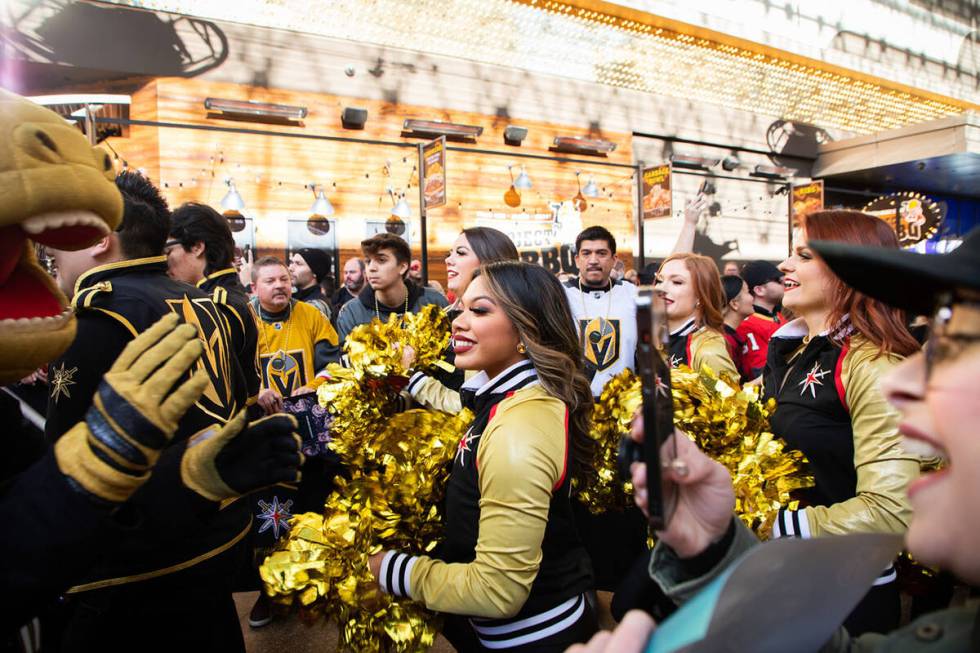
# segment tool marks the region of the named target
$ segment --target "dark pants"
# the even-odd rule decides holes
[[[882,633],[888,633],[896,629],[899,625],[901,617],[901,602],[898,582],[893,581],[884,585],[872,587],[843,623],[851,636],[855,637],[867,632]]]
[[[236,608],[230,592],[221,593],[193,591],[178,595],[172,594],[155,595],[137,592],[115,592],[111,600],[104,596],[80,597],[72,600],[61,651],[84,653],[95,651],[102,653],[130,651],[190,652],[195,651],[242,653],[245,648]]]
[[[591,559],[595,580],[595,589],[602,591],[615,591],[629,572],[634,561],[648,550],[647,544],[648,520],[637,507],[631,507],[621,512],[610,511],[599,515],[592,515],[586,507],[576,500],[572,500],[572,504],[577,532]]]

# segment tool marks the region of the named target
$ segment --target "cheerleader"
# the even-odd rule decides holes
[[[802,508],[778,512],[772,536],[810,537],[869,532],[904,533],[912,513],[904,490],[919,474],[920,460],[902,450],[896,411],[887,403],[878,387],[882,377],[919,347],[906,328],[905,313],[868,297],[845,285],[808,247],[809,239],[897,249],[896,234],[882,220],[854,211],[822,211],[807,216],[795,233],[792,254],[778,267],[784,274],[784,305],[800,317],[777,330],[770,341],[764,377],[764,394],[778,403],[771,422],[773,432],[807,457],[816,485],[800,493]],[[899,624],[900,606],[894,567],[887,569],[845,623],[853,636],[868,631],[887,632]]]
[[[712,259],[696,254],[683,253],[671,255],[663,262],[658,273],[656,289],[663,295],[666,305],[666,316],[670,333],[668,348],[671,368],[683,364],[699,372],[704,364],[717,373],[726,372],[738,378],[739,373],[728,352],[723,330],[722,310],[725,303],[717,268]]]
[[[592,402],[590,387],[582,372],[580,348],[562,285],[541,266],[515,262],[499,262],[482,267],[464,292],[452,330],[457,367],[480,371],[463,385],[464,404],[476,414],[471,428],[461,437],[447,488],[445,539],[433,557],[386,551],[371,557],[371,567],[384,592],[420,601],[430,609],[448,614],[444,633],[458,650],[562,651],[571,644],[587,640],[596,629],[595,611],[587,596],[593,586],[589,559],[577,536],[570,504],[571,480],[590,459],[587,431]]]
[[[481,265],[498,261],[517,261],[519,257],[516,247],[508,236],[499,230],[487,227],[471,227],[461,232],[446,257],[447,279],[447,290],[457,299],[445,309],[451,321],[461,313],[460,302],[475,272]],[[422,372],[416,372],[411,375],[407,390],[414,401],[425,407],[451,413],[458,412],[461,408],[459,390],[465,378],[476,373],[472,371],[466,374],[436,372],[432,375]],[[403,363],[406,369],[410,369],[415,359],[415,352],[406,347]],[[447,362],[452,363],[453,355],[451,349],[446,356]]]

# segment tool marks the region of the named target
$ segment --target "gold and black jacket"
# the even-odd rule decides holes
[[[99,381],[128,342],[167,313],[174,312],[196,327],[207,349],[197,365],[204,367],[211,381],[201,398],[181,419],[172,443],[164,450],[149,480],[127,501],[127,507],[140,517],[140,526],[126,532],[114,545],[112,555],[106,555],[71,592],[80,592],[113,587],[144,580],[192,575],[224,580],[233,568],[228,554],[247,533],[252,520],[245,502],[235,501],[220,505],[208,502],[181,484],[179,466],[187,438],[211,425],[225,422],[248,404],[250,386],[236,353],[243,349],[245,320],[230,307],[202,290],[169,278],[164,256],[118,262],[94,268],[78,278],[72,302],[77,313],[77,338],[63,356],[51,364],[50,372],[60,380],[50,386],[45,436],[52,444],[85,416]]]

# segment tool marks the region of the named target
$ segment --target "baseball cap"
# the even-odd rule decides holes
[[[963,240],[958,248],[947,254],[921,254],[904,250],[864,246],[828,241],[809,241],[808,246],[818,254],[842,281],[864,294],[917,315],[931,314],[942,294],[965,289],[980,292],[980,228],[974,228]]]
[[[748,263],[743,268],[741,276],[746,282],[750,290],[756,286],[763,285],[770,281],[778,281],[785,275],[773,264],[767,261],[761,260],[757,260]]]

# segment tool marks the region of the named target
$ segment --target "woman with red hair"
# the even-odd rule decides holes
[[[775,434],[806,455],[816,486],[799,492],[800,506],[798,510],[779,510],[773,526],[773,536],[810,537],[865,532],[904,533],[912,511],[904,490],[919,473],[920,459],[902,450],[897,413],[886,401],[879,389],[880,378],[919,347],[907,329],[904,313],[866,296],[843,283],[808,247],[808,240],[832,241],[897,249],[897,237],[884,221],[857,211],[818,211],[806,217],[794,234],[792,253],[778,268],[784,273],[785,294],[783,304],[799,317],[776,331],[771,338],[764,376],[764,394],[778,403],[770,423]],[[887,632],[899,624],[900,607],[895,570],[889,566],[846,622],[852,635],[868,631]]]
[[[668,349],[671,368],[683,364],[699,371],[705,364],[717,373],[726,371],[738,379],[739,373],[728,352],[723,330],[724,323],[722,315],[725,299],[716,265],[711,258],[691,253],[678,253],[666,258],[658,271],[656,288],[665,300],[667,321],[670,333]]]

